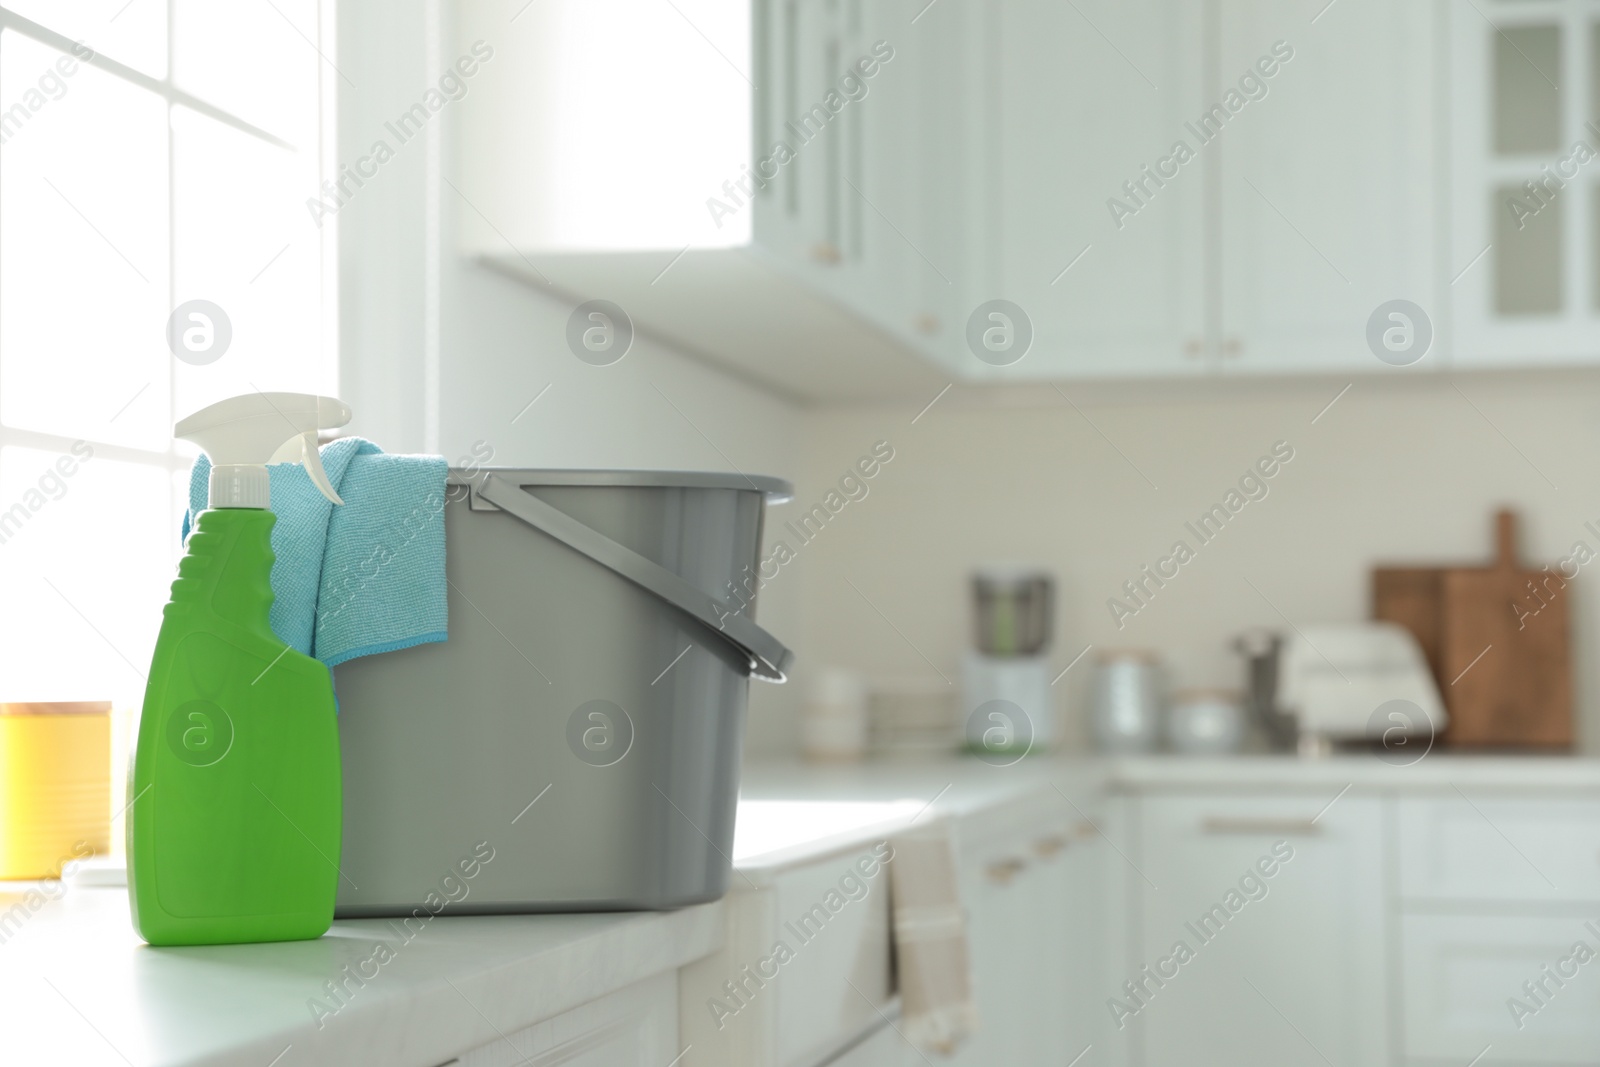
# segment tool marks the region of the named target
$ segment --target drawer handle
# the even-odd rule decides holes
[[[842,260],[842,253],[838,246],[829,241],[820,241],[813,244],[810,250],[811,258],[818,263],[831,266],[839,264]]]
[[[1026,861],[1020,858],[1010,858],[987,865],[986,874],[990,881],[1002,886],[1010,884],[1027,866]]]
[[[1318,835],[1322,829],[1311,819],[1212,816],[1202,820],[1201,827],[1203,833],[1216,835],[1237,834],[1265,834]]]
[[[1049,858],[1058,854],[1066,848],[1068,843],[1065,834],[1054,834],[1037,840],[1034,844],[1034,851],[1040,858]]]

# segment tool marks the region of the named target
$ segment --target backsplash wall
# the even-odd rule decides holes
[[[890,443],[894,457],[777,572],[765,594],[782,604],[783,585],[801,586],[798,687],[783,696],[796,710],[810,671],[824,664],[845,665],[871,674],[959,681],[959,656],[969,643],[966,576],[978,561],[1041,562],[1058,576],[1056,671],[1085,648],[1145,647],[1161,652],[1174,686],[1241,686],[1242,670],[1228,640],[1245,627],[1365,619],[1372,563],[1489,560],[1493,509],[1507,503],[1521,515],[1523,561],[1538,566],[1568,556],[1579,539],[1600,550],[1585,522],[1600,524],[1600,376],[1587,374],[1359,379],[1341,395],[1345,381],[1128,386],[1116,395],[1044,386],[999,393],[953,391],[918,418],[919,403],[808,411],[797,505],[772,512],[774,527],[816,503],[879,441]],[[1600,744],[1600,657],[1592,646],[1600,625],[1600,604],[1582,575],[1570,585],[1580,746],[1592,753]],[[1056,686],[1067,743],[1082,743],[1081,718],[1093,651]],[[780,751],[798,747],[795,719],[786,713],[753,735]]]

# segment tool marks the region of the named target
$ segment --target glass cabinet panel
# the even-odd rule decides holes
[[[1500,155],[1553,152],[1561,146],[1561,30],[1556,25],[1504,26],[1494,37],[1493,51],[1494,151]]]
[[[1564,199],[1558,196],[1542,201],[1530,196],[1526,188],[1513,185],[1502,185],[1494,191],[1491,208],[1496,221],[1494,229],[1495,267],[1494,300],[1496,312],[1501,315],[1553,314],[1561,311],[1563,278],[1562,249],[1562,222]],[[1514,202],[1533,207],[1514,213],[1507,206]]]

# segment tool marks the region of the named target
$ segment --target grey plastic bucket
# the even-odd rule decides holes
[[[484,469],[452,472],[444,509],[450,625],[449,641],[354,660],[335,668],[343,765],[344,817],[338,916],[410,915],[419,908],[456,914],[673,908],[718,898],[727,890],[749,677],[782,680],[791,654],[736,607],[735,583],[745,583],[757,565],[765,503],[790,499],[792,487],[778,479],[702,473]]]

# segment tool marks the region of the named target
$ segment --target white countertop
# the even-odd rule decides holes
[[[1391,764],[1369,754],[1337,755],[1319,759],[1264,755],[1221,758],[1159,756],[1104,760],[1105,781],[1113,788],[1147,791],[1199,788],[1260,788],[1319,789],[1351,785],[1358,790],[1409,791],[1453,791],[1453,786],[1469,790],[1600,790],[1600,760],[1568,756],[1481,756],[1434,752],[1406,765]]]
[[[866,762],[854,764],[754,763],[745,768],[734,859],[746,883],[760,885],[785,868],[830,854],[857,849],[915,821],[962,815],[1010,801],[1057,794],[1075,805],[1099,793],[1300,791],[1332,797],[1347,789],[1357,792],[1453,793],[1459,790],[1473,796],[1499,791],[1600,793],[1600,760],[1565,756],[1468,756],[1432,752],[1412,765],[1393,765],[1367,753],[1314,759],[1270,754],[1211,758],[1170,755],[1131,757],[1037,757],[999,768],[965,756],[925,762]]]
[[[75,889],[33,911],[18,892],[0,892],[0,1059],[7,1064],[272,1067],[379,1064],[389,1067],[434,1067],[457,1054],[708,954],[722,942],[723,918],[721,902],[671,912],[522,916],[438,916],[406,943],[387,920],[338,921],[328,936],[310,942],[152,949],[133,934],[124,889]],[[322,987],[349,966],[372,959],[381,941],[391,946],[392,958],[319,1028],[310,1000],[337,1006]]]
[[[760,887],[787,868],[862,847],[910,825],[963,814],[1055,788],[1072,797],[1101,788],[1103,768],[1097,765],[1074,766],[1055,760],[1025,760],[1012,767],[994,768],[973,759],[954,759],[914,763],[874,762],[846,765],[822,765],[798,763],[754,763],[744,769],[733,856],[741,884]]]
[[[1471,756],[1431,752],[1411,765],[1393,765],[1367,754],[1343,754],[1317,759],[1277,755],[1198,757],[1175,755],[1030,757],[1008,767],[992,767],[972,758],[959,757],[927,762],[866,762],[854,764],[756,763],[746,767],[741,795],[745,799],[831,801],[935,800],[933,810],[957,815],[1013,794],[1055,788],[1071,799],[1105,789],[1141,791],[1208,788],[1322,789],[1329,785],[1400,791],[1462,788],[1600,790],[1600,759],[1565,756]]]
[[[340,921],[317,942],[151,949],[132,933],[124,889],[76,889],[29,910],[38,900],[0,886],[0,1056],[6,1063],[133,1064],[139,1067],[299,1067],[375,1063],[398,1067],[432,1067],[461,1052],[711,953],[723,937],[721,903],[676,912],[529,916],[440,916],[407,943],[386,920]],[[1472,757],[1432,754],[1412,766],[1396,767],[1362,755],[1313,760],[1279,757],[1030,758],[1010,767],[991,767],[973,759],[835,766],[755,763],[746,768],[734,855],[741,881],[757,885],[787,867],[859,847],[916,821],[961,815],[1015,800],[1058,794],[1075,803],[1104,791],[1293,789],[1332,795],[1341,791],[1600,791],[1600,760],[1565,757]],[[393,958],[319,1029],[311,1000],[333,1005],[323,987],[349,966],[372,958],[381,941],[393,946]]]

